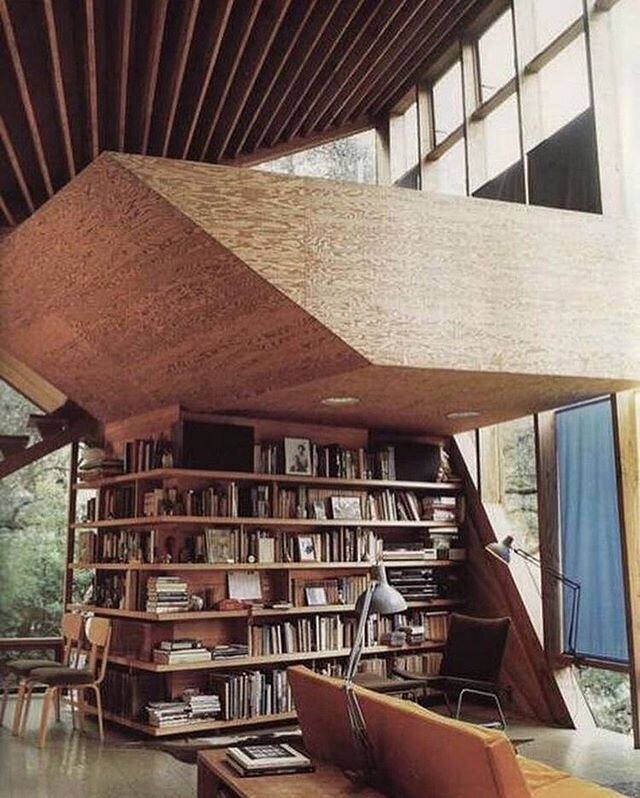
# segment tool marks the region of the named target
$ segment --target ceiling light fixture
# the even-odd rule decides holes
[[[324,398],[320,401],[324,405],[334,407],[344,407],[359,404],[360,400],[359,398],[351,396],[333,396]]]
[[[458,419],[473,418],[478,417],[482,414],[478,411],[472,410],[466,410],[462,411],[452,411],[445,414],[448,419]]]

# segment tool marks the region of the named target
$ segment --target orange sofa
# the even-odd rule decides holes
[[[537,762],[518,756],[505,734],[440,716],[415,704],[360,688],[355,689],[367,726],[377,767],[387,793],[395,798],[605,798],[620,797],[619,793],[573,777]],[[288,673],[305,745],[313,758],[333,764],[343,769],[353,769],[358,760],[347,717],[343,681],[316,674],[301,665],[289,669]]]

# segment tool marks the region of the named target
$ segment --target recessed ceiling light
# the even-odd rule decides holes
[[[472,410],[464,410],[462,411],[452,411],[447,413],[446,416],[449,419],[457,419],[474,418],[479,416],[482,414],[478,411]]]
[[[321,403],[327,406],[338,407],[343,407],[355,405],[361,402],[359,398],[351,396],[334,396],[321,399]]]

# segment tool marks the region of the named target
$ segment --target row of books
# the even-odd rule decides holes
[[[395,659],[394,665],[399,668],[411,672],[427,676],[434,676],[439,674],[440,667],[442,662],[443,654],[439,652],[429,652],[424,654],[403,655]]]
[[[309,447],[310,460],[309,475],[350,479],[375,479],[392,480],[396,479],[395,450],[394,446],[384,446],[369,450],[362,448],[346,448],[336,444],[326,445],[310,442]],[[284,441],[257,443],[254,448],[254,468],[257,473],[284,474],[286,470],[286,464]]]
[[[292,582],[292,592],[293,604],[298,607],[305,606],[355,604],[356,600],[366,589],[369,579],[367,575],[354,575],[344,577],[313,581],[294,578]]]
[[[210,690],[219,697],[221,706],[221,718],[225,720],[243,719],[290,712],[294,709],[293,698],[288,682],[286,669],[275,669],[264,671],[256,670],[228,673],[210,673]]]
[[[161,437],[157,439],[150,438],[144,439],[135,439],[126,441],[123,450],[123,470],[127,473],[131,473],[159,468],[170,468],[174,466],[173,447],[171,441]]]
[[[229,481],[198,490],[182,491],[174,487],[155,488],[144,493],[142,501],[142,516],[147,517],[163,516],[234,517],[334,520],[338,521],[361,520],[412,521],[436,520],[442,523],[456,523],[458,516],[455,500],[444,505],[431,501],[431,497],[419,497],[414,491],[385,489],[377,491],[368,491],[309,488],[305,486],[283,487],[270,483],[250,486]],[[137,517],[135,487],[126,485],[107,487],[102,492],[100,519]],[[95,511],[88,506],[88,520],[96,520]],[[436,497],[440,502],[450,497]]]
[[[127,529],[107,529],[98,534],[93,530],[77,530],[75,539],[76,546],[74,560],[79,563],[127,563],[136,562],[151,563],[155,562],[156,552],[156,530]]]

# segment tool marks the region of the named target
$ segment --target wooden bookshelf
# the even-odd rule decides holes
[[[347,648],[258,655],[171,664],[153,663],[153,650],[163,641],[185,637],[201,639],[208,649],[224,643],[254,646],[252,628],[290,623],[296,647],[319,647],[320,634],[313,618],[323,619],[322,634],[342,645],[349,638],[338,618],[351,626],[356,619],[352,595],[373,565],[367,560],[350,561],[374,549],[379,557],[381,540],[398,543],[425,542],[433,528],[460,531],[464,507],[461,482],[346,478],[212,469],[162,467],[72,484],[68,532],[66,607],[112,619],[114,632],[108,671],[115,685],[126,685],[117,695],[135,695],[136,717],[130,716],[119,698],[105,718],[153,737],[256,726],[294,720],[294,711],[234,720],[199,720],[160,728],[141,721],[137,710],[148,701],[178,699],[185,688],[216,689],[215,674],[281,671],[294,662],[340,670],[351,651]],[[212,424],[253,425],[255,443],[272,443],[284,437],[308,438],[328,450],[336,446],[348,450],[366,449],[372,439],[368,430],[312,425],[272,420],[210,417]],[[202,549],[194,549],[195,542],[204,541],[206,560],[211,543],[204,527],[232,528],[236,559],[246,559],[262,536],[275,539],[277,560],[299,557],[295,536],[322,537],[321,556],[333,557],[335,561],[221,562],[179,562],[185,551],[189,560],[202,559]],[[214,608],[228,595],[227,575],[243,571],[258,571],[265,603],[284,601],[300,604],[300,592],[306,584],[337,584],[348,602],[276,609],[268,606],[223,610]],[[188,583],[188,591],[205,598],[204,610],[146,611],[148,578],[175,574]],[[113,454],[120,456],[128,439],[171,438],[172,430],[162,413],[106,425],[106,440]],[[378,515],[376,519],[352,518],[272,517],[276,515],[316,515],[318,499],[327,503],[332,496],[360,496],[362,513]],[[423,568],[442,576],[443,584],[460,584],[465,561],[415,559],[385,561],[387,568]],[[363,656],[384,659],[441,652],[439,620],[433,619],[433,640],[402,647],[369,645]],[[447,613],[466,602],[457,592],[445,592],[443,597],[408,602],[408,611],[419,617]],[[94,593],[113,605],[115,595],[125,609],[96,606],[96,602],[72,603],[71,581],[90,571],[94,582]],[[451,506],[437,496],[455,497],[455,520],[401,520],[421,516],[430,496],[434,507],[446,509]],[[182,514],[187,506],[199,512],[214,508],[226,514],[197,515]],[[135,561],[119,562],[121,540],[125,540],[124,559],[135,549]],[[96,515],[79,507],[81,496],[95,504]],[[266,496],[265,517],[254,517],[256,504]],[[361,462],[369,468],[366,453],[359,452],[358,473],[363,473]],[[144,557],[163,559],[171,554],[172,562],[143,562]],[[154,510],[147,517],[149,496]],[[204,494],[218,498],[204,502]],[[166,416],[175,425],[175,413]]]

